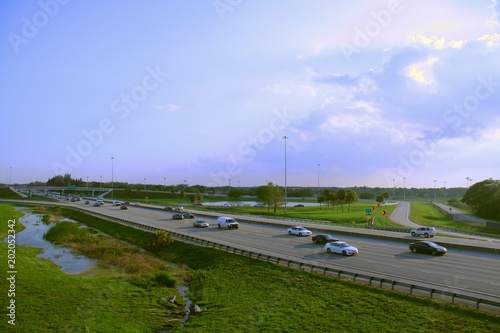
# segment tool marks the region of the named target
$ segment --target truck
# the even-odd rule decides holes
[[[239,224],[234,218],[228,217],[218,217],[217,219],[218,227],[221,228],[233,229],[237,229],[239,228]]]

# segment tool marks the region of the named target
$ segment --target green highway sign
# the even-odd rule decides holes
[[[369,208],[367,208],[366,211],[366,216],[371,216],[372,214],[372,210]]]
[[[69,187],[68,185],[68,190],[75,190],[76,189],[76,185],[70,185]]]

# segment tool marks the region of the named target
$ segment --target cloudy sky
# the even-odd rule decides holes
[[[96,1],[41,0],[2,2],[0,11],[1,53],[0,183],[24,183],[69,173],[75,178],[110,181],[112,172],[116,181],[155,184],[187,184],[247,186],[261,185],[268,181],[284,185],[286,167],[287,186],[317,186],[330,186],[435,187],[465,187],[469,176],[474,182],[489,178],[500,179],[500,1],[418,0],[385,1],[365,0],[300,0]]]

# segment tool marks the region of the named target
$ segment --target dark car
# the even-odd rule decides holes
[[[179,213],[176,213],[172,215],[172,219],[177,220],[181,220],[183,219],[183,215]]]
[[[182,213],[183,218],[188,219],[194,219],[195,217],[195,215],[191,213],[185,212],[187,213]]]
[[[333,235],[325,234],[320,234],[312,236],[312,241],[317,244],[324,244],[332,242],[339,241],[339,239],[332,236]]]
[[[121,205],[120,208],[122,210],[127,210],[128,208],[129,207],[125,205]]]
[[[434,255],[442,255],[448,252],[446,248],[435,243],[430,241],[420,241],[418,242],[414,242],[410,243],[409,248],[412,252],[417,253],[417,252],[426,253]]]
[[[175,209],[171,206],[168,206],[168,205],[164,207],[164,211],[165,210],[171,211]]]

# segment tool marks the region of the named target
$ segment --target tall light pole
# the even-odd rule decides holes
[[[86,187],[89,188],[88,179],[89,178],[87,175],[86,180]]]
[[[112,170],[111,175],[111,189],[112,199],[114,199],[114,194],[113,190],[114,184],[114,157],[111,157],[112,167],[111,172]]]
[[[102,188],[102,175],[100,175],[100,186],[98,187]]]
[[[403,177],[403,185],[404,183],[403,190],[403,198],[405,201],[405,183],[406,177]]]
[[[146,192],[146,178],[144,178],[144,189]]]
[[[166,177],[162,177],[164,178],[164,190],[166,193]]]
[[[466,182],[467,186],[466,184],[466,190],[469,186],[469,183],[470,177],[466,177]]]
[[[395,183],[395,179],[394,178],[392,179],[393,183],[393,199],[395,199],[395,194],[396,190]]]
[[[434,201],[436,201],[436,186],[437,180],[434,180]]]
[[[284,210],[285,214],[287,213],[287,159],[286,155],[287,151],[287,146],[286,141],[287,143],[288,137],[286,136],[284,136],[281,138],[285,140],[285,151],[284,158],[285,156],[284,171],[284,181],[285,187],[284,185],[285,191],[285,196],[284,194],[285,204]]]
[[[12,171],[12,167],[9,167],[9,187],[11,185],[11,181]]]
[[[444,199],[446,196],[446,181],[443,181],[444,186],[443,197]]]
[[[318,170],[318,178],[317,193],[317,197],[319,197],[319,193],[320,181],[320,165],[319,163],[317,164]]]

